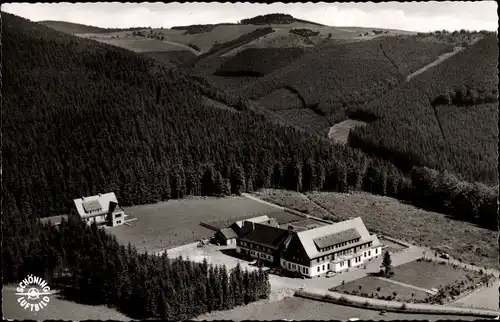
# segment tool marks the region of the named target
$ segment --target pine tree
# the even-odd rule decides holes
[[[388,251],[387,250],[384,254],[382,264],[382,266],[384,274],[385,277],[389,277],[393,275],[392,268],[392,262],[391,257]]]

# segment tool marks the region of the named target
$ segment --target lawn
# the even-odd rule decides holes
[[[117,237],[118,241],[123,244],[131,243],[141,251],[146,250],[150,252],[155,252],[196,241],[213,236],[214,232],[199,225],[203,221],[251,217],[275,211],[276,208],[243,197],[217,198],[173,200],[141,206],[125,207],[125,213],[137,218],[128,225],[106,228]]]
[[[397,293],[395,300],[398,301],[408,301],[412,299],[419,300],[424,300],[429,294],[421,290],[415,289],[387,281],[382,280],[375,277],[362,277],[364,278],[349,282],[343,285],[333,288],[332,291],[361,296],[370,296],[372,293],[376,298],[377,296],[384,297],[393,297],[395,292]],[[380,291],[376,290],[380,287]],[[414,295],[412,298],[412,292]]]
[[[296,192],[270,189],[260,191],[255,195],[267,201],[321,218],[329,218],[333,220],[345,220],[351,217],[361,217],[370,232],[385,235],[411,243],[428,247],[445,249],[453,257],[468,263],[474,262],[477,266],[498,267],[498,247],[496,233],[490,230],[478,227],[470,223],[454,220],[442,214],[423,210],[401,202],[393,198],[378,196],[366,193],[354,193],[350,194],[327,192],[306,194],[310,201]],[[322,209],[318,205],[323,207],[335,216]]]
[[[469,272],[460,268],[453,268],[453,266],[446,264],[442,264],[435,262],[416,261],[408,263],[393,268],[394,276],[390,279],[408,284],[427,289],[437,288],[454,283],[456,281],[466,280],[466,274],[472,275],[476,272]]]

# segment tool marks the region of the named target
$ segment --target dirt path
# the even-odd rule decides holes
[[[251,199],[257,202],[271,206],[277,208],[281,210],[285,210],[283,209],[285,208],[278,205],[268,202],[256,197],[246,193],[242,193],[242,197],[243,196],[247,198]]]
[[[429,294],[436,294],[430,290],[423,288],[418,287],[413,285],[397,281],[381,277],[375,277],[378,279],[391,283],[400,285],[406,287],[411,288],[425,292]]]
[[[196,55],[198,56],[202,53],[198,51],[193,48],[183,44],[175,42],[173,42],[165,40],[161,40],[162,42],[175,46],[177,46],[190,51]]]
[[[411,79],[428,70],[429,69],[434,67],[460,52],[466,48],[464,47],[458,46],[460,47],[455,47],[455,49],[451,52],[443,54],[436,60],[423,67],[407,76],[406,80],[405,81],[407,82],[411,80]]]

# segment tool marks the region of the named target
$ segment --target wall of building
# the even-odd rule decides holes
[[[236,249],[237,253],[241,253],[243,249],[244,250],[253,258],[269,261],[267,262],[273,262],[274,260],[274,256],[269,254],[257,251],[254,249],[248,249],[243,247],[237,246]]]
[[[292,272],[298,272],[306,276],[311,276],[311,268],[307,266],[302,265],[287,261],[283,259],[281,259],[280,263],[282,268]]]
[[[124,213],[122,212],[112,213],[112,226],[122,225],[124,222]]]

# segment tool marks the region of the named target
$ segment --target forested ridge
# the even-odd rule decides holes
[[[450,171],[469,181],[479,181],[495,186],[498,181],[498,70],[497,66],[498,56],[498,42],[495,35],[489,35],[442,63],[403,84],[390,93],[361,108],[374,114],[378,120],[366,127],[356,129],[350,136],[351,145],[393,161],[401,168],[408,170],[413,166],[425,165],[432,168]]]
[[[95,266],[84,269],[98,253],[84,253],[107,247],[91,244],[92,228],[55,231],[37,225],[37,218],[70,213],[73,198],[111,191],[115,192],[121,205],[143,204],[190,195],[224,195],[271,186],[296,190],[321,190],[344,191],[359,189],[413,201],[424,200],[424,193],[442,203],[446,213],[496,229],[496,191],[456,180],[452,175],[428,176],[429,170],[415,168],[410,179],[389,162],[367,156],[360,151],[331,144],[315,135],[273,123],[264,117],[250,113],[236,113],[222,109],[205,107],[201,99],[201,93],[213,91],[201,77],[193,77],[179,70],[165,70],[153,60],[116,47],[70,36],[6,13],[2,13],[3,33],[3,106],[3,182],[2,186],[4,283],[15,281],[36,263],[53,263],[54,258],[62,257],[60,268],[76,269],[76,278],[90,278],[89,284],[99,277]],[[75,235],[70,250],[83,255],[68,263],[59,243],[65,231]],[[86,284],[75,284],[89,289],[89,297],[104,299],[103,290]],[[156,259],[134,255],[129,261],[143,261],[154,268]],[[118,263],[120,251],[110,251],[106,260]],[[451,181],[459,188],[452,193],[442,188]],[[192,293],[184,283],[179,286],[187,295]],[[138,280],[145,285],[151,283],[149,277]],[[118,249],[115,241],[109,241],[111,249]],[[198,265],[180,262],[176,265]]]

